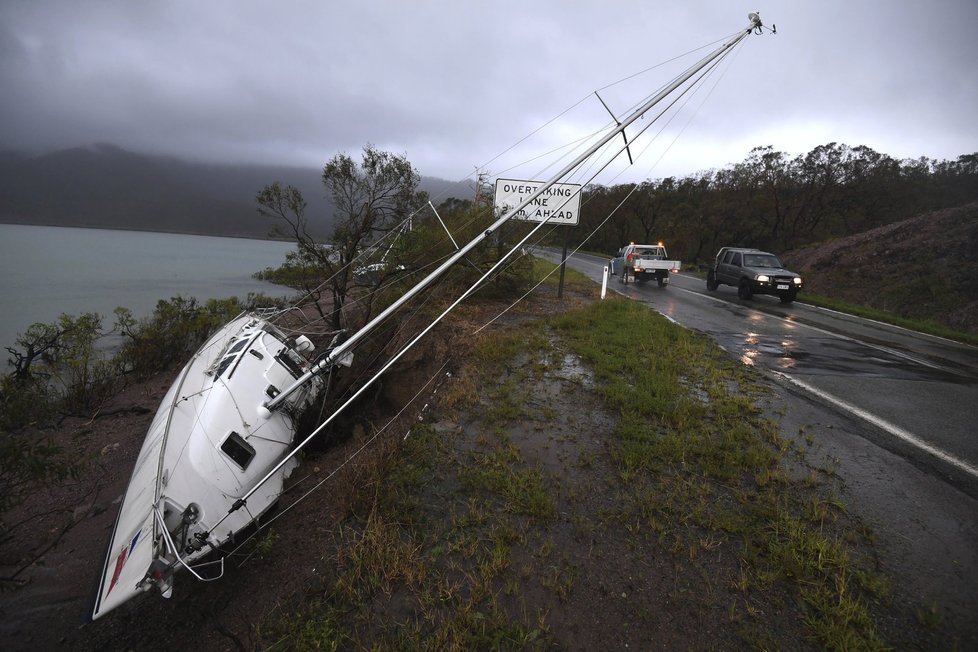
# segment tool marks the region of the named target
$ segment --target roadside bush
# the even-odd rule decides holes
[[[243,304],[237,298],[211,299],[201,306],[195,298],[177,296],[167,300],[160,300],[151,316],[137,321],[127,308],[115,309],[116,326],[126,339],[116,358],[120,369],[125,373],[132,373],[142,379],[169,368],[174,364],[183,362],[194,353],[212,332],[244,310]]]

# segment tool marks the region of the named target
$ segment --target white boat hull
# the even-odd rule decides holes
[[[199,349],[167,393],[148,431],[122,502],[101,574],[92,619],[98,618],[136,595],[155,586],[168,596],[172,586],[172,574],[183,567],[198,575],[193,567],[271,508],[281,494],[285,480],[295,465],[293,459],[275,472],[236,511],[231,509],[291,451],[296,428],[288,408],[269,413],[261,406],[302,373],[305,362],[280,331],[252,314],[244,314],[226,325]],[[290,397],[288,405],[296,408],[306,403],[319,386],[318,379],[306,390]]]

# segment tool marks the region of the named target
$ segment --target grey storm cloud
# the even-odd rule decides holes
[[[653,175],[686,174],[743,160],[752,146],[769,145],[795,156],[827,142],[861,143],[898,158],[952,158],[978,150],[976,47],[971,31],[978,22],[978,5],[971,0],[943,0],[927,3],[860,2],[785,3],[766,1],[735,8],[729,0],[703,0],[689,3],[564,1],[474,3],[462,1],[270,2],[167,2],[0,0],[0,148],[35,151],[105,142],[133,150],[201,160],[320,166],[337,152],[354,153],[367,143],[406,155],[423,174],[459,179],[594,90],[744,28],[748,11],[756,11],[779,32],[744,44],[710,82],[690,118],[676,123],[677,140]],[[616,112],[627,109],[616,88],[601,92]],[[572,125],[556,136],[576,137],[584,126]]]

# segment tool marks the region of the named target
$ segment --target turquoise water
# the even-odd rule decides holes
[[[92,311],[102,314],[104,328],[111,328],[115,306],[128,307],[137,318],[150,314],[158,300],[180,295],[201,300],[234,296],[245,298],[249,292],[262,292],[274,296],[290,296],[293,290],[250,278],[254,272],[281,264],[294,245],[284,242],[159,233],[0,224],[0,351],[14,343],[16,336],[33,323],[54,321],[61,313],[75,314]]]

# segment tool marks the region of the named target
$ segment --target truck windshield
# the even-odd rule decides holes
[[[781,268],[782,266],[779,260],[776,256],[769,254],[764,254],[760,255],[744,255],[744,265],[750,267],[777,268]]]

